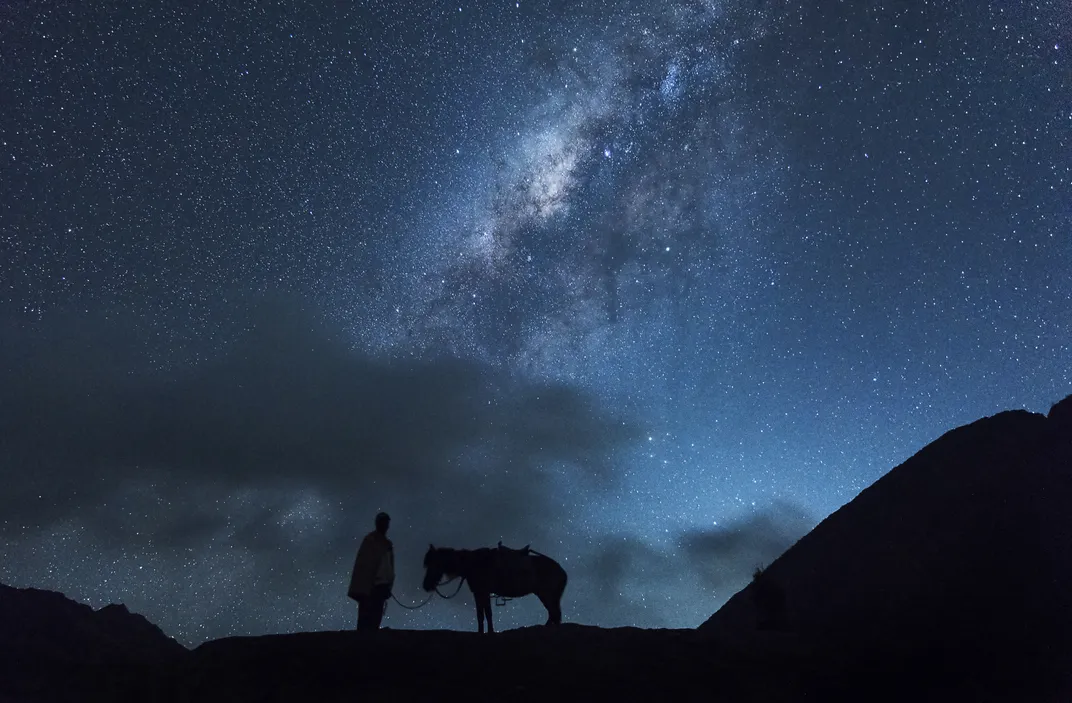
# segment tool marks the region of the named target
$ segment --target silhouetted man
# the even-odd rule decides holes
[[[382,511],[375,518],[375,530],[367,534],[361,544],[355,560],[348,592],[348,596],[358,601],[358,630],[379,630],[387,599],[391,596],[395,577],[394,568],[393,544],[386,536],[390,523],[390,517]]]

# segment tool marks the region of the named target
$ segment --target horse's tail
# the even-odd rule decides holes
[[[553,570],[550,578],[548,599],[545,603],[548,607],[548,624],[559,624],[562,620],[562,599],[568,583],[568,575],[564,567],[557,561],[545,556]]]
[[[547,560],[553,567],[557,573],[559,582],[555,588],[559,598],[565,589],[568,581],[568,575],[564,567],[556,560],[532,549],[532,554]]]

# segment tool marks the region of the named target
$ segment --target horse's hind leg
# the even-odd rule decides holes
[[[558,625],[562,622],[561,599],[561,594],[553,603],[553,607],[549,611],[549,615],[548,624],[554,625]]]
[[[560,624],[562,619],[561,602],[562,592],[550,593],[538,593],[537,596],[548,611],[548,618],[545,624],[547,626]]]

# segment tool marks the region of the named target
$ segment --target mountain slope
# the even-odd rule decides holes
[[[1048,416],[1021,411],[1002,412],[948,432],[870,486],[801,539],[698,629],[705,634],[732,640],[754,630],[760,615],[756,597],[759,583],[783,592],[790,631],[807,646],[829,646],[870,652],[872,656],[943,660],[948,669],[981,670],[987,667],[1064,670],[1064,658],[1072,649],[1072,398],[1053,406]]]
[[[72,600],[60,593],[30,588],[20,589],[0,584],[0,650],[34,652],[42,656],[59,659],[89,661],[121,661],[147,663],[166,661],[186,653],[186,649],[141,615],[132,613],[123,605],[112,604],[95,611],[89,606]]]
[[[141,615],[130,613],[123,605],[110,605],[95,611],[90,606],[76,602],[59,593],[31,588],[19,589],[0,584],[0,701],[77,700],[149,700],[171,687],[168,672],[190,652]]]

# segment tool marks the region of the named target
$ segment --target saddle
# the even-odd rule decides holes
[[[496,567],[499,575],[498,579],[504,590],[508,592],[521,591],[532,588],[536,574],[530,545],[517,549],[506,547],[499,541],[496,551]]]
[[[498,543],[497,548],[500,552],[500,554],[507,553],[516,556],[528,556],[531,552],[531,545],[527,545],[523,548],[519,549],[515,549],[504,546],[501,540]]]

